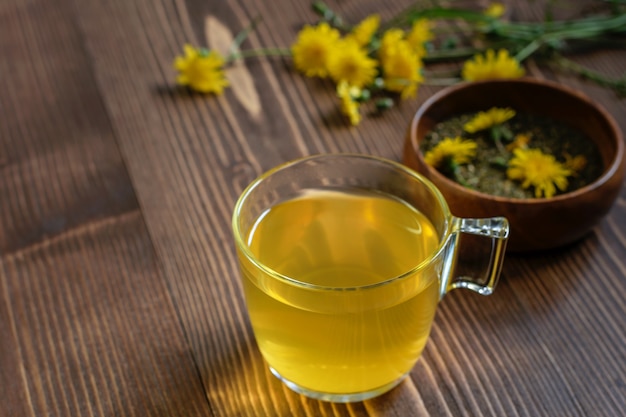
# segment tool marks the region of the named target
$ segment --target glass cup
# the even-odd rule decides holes
[[[249,316],[259,348],[272,373],[296,392],[322,400],[340,402],[360,401],[380,395],[400,383],[415,365],[427,341],[438,303],[447,292],[456,288],[466,288],[487,296],[494,291],[502,266],[509,230],[506,218],[466,219],[453,216],[440,192],[430,181],[403,165],[376,157],[351,154],[328,154],[308,157],[281,165],[260,176],[245,189],[235,206],[232,223]]]

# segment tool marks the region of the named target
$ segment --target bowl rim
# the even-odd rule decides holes
[[[427,169],[429,178],[434,176],[437,181],[441,181],[448,186],[477,198],[487,199],[502,203],[529,205],[538,205],[569,200],[597,189],[607,182],[620,168],[626,162],[624,157],[625,147],[621,130],[614,118],[600,103],[578,90],[552,81],[527,77],[513,79],[498,79],[464,82],[447,87],[438,91],[423,102],[414,115],[409,126],[409,133],[410,149]],[[418,122],[431,107],[446,97],[460,90],[479,87],[486,84],[502,84],[537,85],[549,89],[557,90],[569,96],[578,101],[584,102],[595,110],[607,123],[613,133],[616,151],[610,163],[605,166],[602,174],[592,182],[575,190],[548,198],[544,197],[536,198],[519,198],[498,196],[464,187],[442,174],[436,169],[425,162],[416,135]]]

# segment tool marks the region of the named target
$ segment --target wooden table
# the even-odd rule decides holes
[[[319,402],[292,393],[268,372],[257,349],[246,313],[230,226],[231,207],[244,187],[262,171],[288,160],[313,153],[360,152],[400,160],[404,131],[417,106],[441,87],[422,86],[417,97],[378,117],[368,117],[357,127],[350,127],[339,114],[333,85],[296,74],[289,58],[254,58],[228,71],[233,85],[220,98],[189,93],[176,87],[172,62],[184,43],[223,45],[257,16],[263,17],[244,45],[251,48],[291,45],[300,26],[317,21],[307,1],[131,0],[3,0],[0,4],[0,368],[1,416],[615,416],[626,411],[626,187],[608,216],[584,240],[561,250],[508,258],[497,293],[486,298],[464,291],[451,292],[442,302],[425,353],[405,383],[378,399],[348,405]],[[528,75],[555,80],[579,89],[602,103],[626,131],[626,102],[612,92],[568,74],[555,73],[531,63]],[[329,4],[355,22],[375,11],[387,18],[410,4],[409,0],[377,1],[335,1]],[[576,56],[577,62],[612,76],[622,76],[626,63],[624,50],[605,50]],[[537,19],[542,15],[539,2],[510,2],[514,19]]]

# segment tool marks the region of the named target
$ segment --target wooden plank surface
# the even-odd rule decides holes
[[[172,61],[185,43],[221,47],[258,15],[263,18],[244,46],[289,46],[301,26],[316,19],[307,2],[142,0],[80,1],[6,0],[0,4],[0,50],[9,58],[0,61],[0,386],[6,398],[0,416],[26,415],[403,416],[480,416],[614,416],[626,409],[625,318],[626,264],[626,188],[605,220],[584,240],[567,248],[542,254],[509,256],[497,294],[489,298],[453,291],[442,301],[427,349],[408,379],[392,392],[374,400],[347,405],[312,401],[287,390],[268,372],[257,349],[245,310],[230,228],[231,206],[247,183],[264,170],[297,156],[327,152],[361,152],[400,160],[405,128],[418,105],[438,88],[422,86],[418,98],[378,117],[366,118],[357,129],[348,127],[337,111],[333,86],[295,73],[288,58],[253,58],[229,71],[232,87],[221,97],[205,97],[174,87]],[[530,75],[555,80],[583,90],[606,107],[626,131],[626,103],[611,92],[574,77],[531,64]],[[328,2],[355,22],[373,11],[388,17],[411,3],[404,0],[386,2],[368,1]],[[577,56],[578,62],[617,77],[626,66],[626,54],[621,50]],[[517,19],[538,18],[538,4],[510,2]]]
[[[190,347],[185,338],[115,138],[75,18],[73,4],[35,1],[3,5],[0,26],[3,52],[10,53],[11,60],[3,60],[2,67],[0,108],[2,112],[2,162],[0,181],[0,208],[2,215],[0,230],[0,370],[0,385],[3,395],[0,415],[13,416],[43,415],[84,416],[123,415],[211,415],[203,388]]]

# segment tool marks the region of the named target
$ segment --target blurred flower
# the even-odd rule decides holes
[[[185,43],[184,48],[184,56],[177,56],[174,61],[174,67],[178,72],[176,82],[180,85],[187,86],[196,91],[204,93],[213,93],[219,95],[223,93],[224,88],[229,85],[228,81],[225,77],[223,69],[224,64],[224,60],[220,54],[215,51],[203,49],[195,48],[191,45]]]
[[[553,155],[545,154],[540,149],[515,149],[507,170],[507,176],[509,179],[521,181],[522,188],[534,187],[534,193],[536,198],[544,197],[549,198],[555,195],[557,188],[561,191],[565,191],[568,185],[567,177],[572,175],[572,171],[557,161]]]
[[[341,81],[337,87],[337,94],[341,101],[341,112],[349,118],[351,124],[354,126],[358,125],[361,120],[361,115],[359,109],[359,104],[358,99],[361,97],[362,91],[359,87],[351,86],[347,81]]]
[[[582,155],[578,155],[574,157],[566,153],[565,158],[564,166],[574,172],[574,174],[582,170],[587,164],[587,159]]]
[[[378,56],[381,61],[385,61],[388,55],[392,53],[403,40],[405,34],[403,30],[398,28],[391,28],[393,29],[386,30],[383,34],[378,52]]]
[[[389,51],[382,61],[382,66],[384,77],[384,87],[386,90],[400,93],[402,99],[412,98],[416,96],[418,85],[423,82],[423,78],[421,74],[422,62],[418,55],[405,43],[399,43],[393,50]]]
[[[434,39],[434,35],[432,31],[432,22],[427,19],[422,18],[417,20],[414,22],[410,31],[406,37],[407,42],[410,44],[416,54],[420,57],[424,57],[427,53],[425,45],[428,42]]]
[[[355,86],[360,88],[372,82],[377,74],[378,61],[369,56],[367,51],[354,41],[348,39],[344,39],[337,43],[336,47],[332,51],[328,60],[328,71],[332,79],[336,82],[347,81],[350,85]]]
[[[378,55],[381,65],[385,90],[399,93],[402,99],[412,98],[416,96],[418,87],[424,80],[422,73],[423,63],[421,57],[425,52],[424,43],[433,36],[430,30],[430,23],[425,19],[420,19],[413,24],[411,32],[407,34],[401,29],[394,28],[384,31],[380,44]]]
[[[488,49],[484,55],[477,54],[473,58],[473,60],[469,60],[464,63],[462,70],[462,78],[467,81],[476,81],[490,79],[518,78],[523,76],[525,72],[516,59],[510,56],[506,49],[500,49],[497,54],[492,49]]]
[[[463,126],[464,130],[469,133],[475,133],[481,130],[487,129],[497,125],[501,124],[515,116],[515,111],[509,108],[498,108],[494,107],[484,112],[480,112]]]
[[[340,34],[338,30],[329,26],[325,21],[316,26],[306,25],[299,33],[295,42],[291,48],[295,67],[309,77],[326,77],[328,74],[328,60],[331,53],[335,50]]]
[[[380,25],[380,17],[378,14],[374,14],[367,17],[356,26],[352,31],[346,38],[354,40],[358,45],[362,47],[367,46],[378,29]]]
[[[507,145],[506,149],[509,151],[520,148],[527,148],[528,145],[532,137],[528,134],[521,134],[521,133],[516,135],[511,143]]]
[[[461,137],[450,138],[446,137],[442,141],[438,143],[431,149],[425,153],[424,158],[428,164],[436,168],[441,167],[447,161],[457,165],[468,163],[475,155],[477,146],[477,145],[474,141],[462,139]]]
[[[495,18],[498,18],[504,15],[505,10],[505,6],[501,3],[497,2],[493,2],[495,3],[492,3],[485,9],[483,13],[488,16]]]

